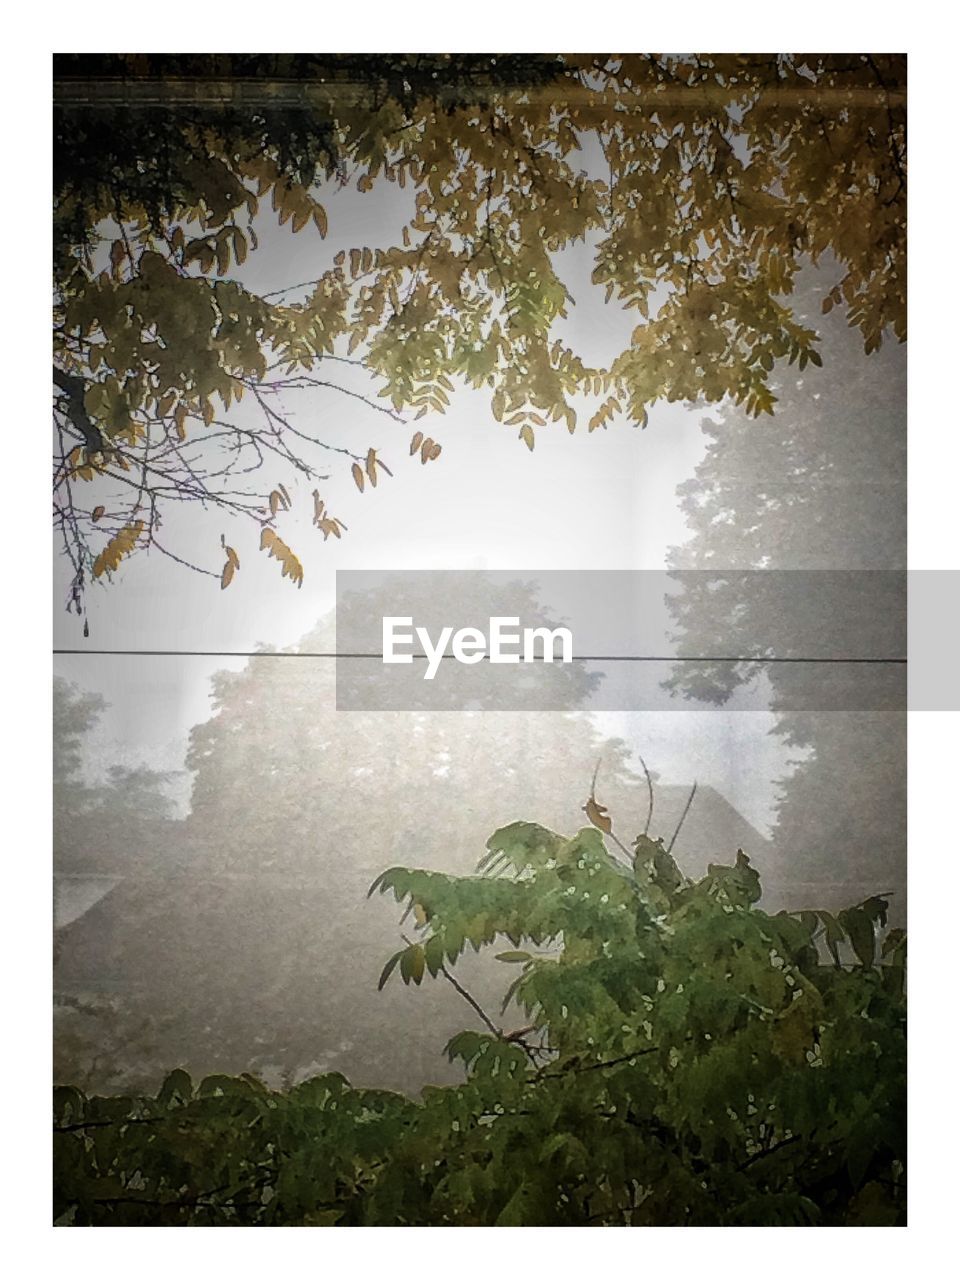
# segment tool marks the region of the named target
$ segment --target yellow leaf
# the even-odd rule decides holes
[[[313,210],[313,220],[321,237],[326,237],[328,230],[328,222],[326,212],[322,206],[316,205]]]
[[[373,487],[377,487],[376,460],[376,454],[374,448],[371,447],[368,451],[365,465],[366,473]]]
[[[269,555],[277,559],[282,565],[281,577],[290,577],[301,588],[303,581],[303,569],[298,559],[288,546],[270,529],[264,528],[261,535],[261,549],[269,549]]]
[[[410,446],[410,454],[411,456],[418,451],[424,438],[422,431],[417,431],[412,438]]]
[[[421,456],[421,463],[425,464],[429,459],[430,454],[434,444],[433,440],[428,437],[423,441],[420,452]]]
[[[114,571],[119,567],[122,557],[133,551],[137,540],[144,527],[142,520],[126,526],[110,539],[107,544],[94,560],[93,569],[93,578],[98,578],[106,572]]]
[[[529,425],[525,425],[521,428],[520,437],[527,446],[530,451],[533,451],[535,444],[535,439],[533,430]]]
[[[221,590],[226,589],[230,584],[233,578],[235,571],[235,564],[229,559],[224,565],[221,576]]]
[[[235,570],[240,568],[240,564],[238,556],[235,550],[230,545],[225,545],[224,548],[228,557],[228,562],[232,564]]]
[[[362,493],[364,488],[364,475],[362,470],[357,463],[353,463],[351,468],[353,477],[359,491]]]
[[[598,803],[591,795],[583,809],[591,823],[608,835],[612,829],[612,821],[608,815],[606,808]]]

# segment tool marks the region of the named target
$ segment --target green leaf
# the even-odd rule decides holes
[[[861,907],[840,911],[838,921],[846,932],[857,958],[866,969],[873,965],[875,956],[875,933],[873,921],[870,914]]]
[[[389,979],[394,969],[405,953],[405,949],[401,949],[388,959],[382,970],[378,983],[378,990],[382,990]]]
[[[839,945],[844,941],[844,932],[839,923],[832,913],[825,911],[817,912],[825,930],[825,941],[836,968],[840,967]]]
[[[412,944],[401,952],[399,957],[401,977],[405,984],[409,985],[411,981],[416,985],[420,985],[425,969],[425,959],[423,946],[419,944]]]
[[[167,1075],[163,1082],[157,1096],[157,1100],[161,1105],[168,1106],[175,1102],[187,1102],[193,1097],[193,1083],[187,1072],[181,1069],[176,1069]]]

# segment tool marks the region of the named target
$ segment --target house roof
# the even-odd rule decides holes
[[[681,869],[686,875],[697,878],[705,873],[709,863],[733,863],[738,849],[743,850],[762,874],[769,861],[768,852],[772,843],[740,814],[719,791],[712,787],[699,785],[676,840],[673,853]],[[653,813],[649,834],[663,838],[668,845],[677,828],[691,794],[691,785],[659,785],[655,784]]]
[[[331,889],[330,866],[321,866],[314,875],[305,875],[301,868],[287,872],[281,865],[269,872],[185,871],[182,864],[169,874],[158,873],[155,859],[148,864],[124,875],[82,874],[57,874],[54,881],[55,925],[58,932],[58,970],[95,979],[102,964],[123,969],[120,957],[106,958],[122,936],[142,954],[152,935],[163,936],[177,931],[177,923],[170,918],[173,902],[200,929],[196,913],[210,912],[218,918],[235,912],[235,927],[242,936],[252,911],[256,915],[256,902],[313,899],[318,893],[321,903]],[[741,848],[761,870],[770,844],[715,788],[701,785],[697,790],[677,837],[674,855],[685,874],[695,878],[703,874],[710,862],[732,862]],[[691,794],[688,785],[655,785],[651,833],[669,843]],[[351,868],[360,905],[366,888],[367,872],[359,867]],[[179,862],[173,851],[172,868]],[[638,832],[624,832],[631,840]]]

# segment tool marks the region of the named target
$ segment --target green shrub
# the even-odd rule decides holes
[[[458,988],[480,1029],[463,1031],[446,1048],[467,1072],[462,1085],[424,1089],[421,1098],[351,1087],[341,1075],[324,1075],[278,1093],[250,1076],[209,1078],[195,1086],[182,1071],[171,1074],[156,1097],[87,1097],[72,1087],[55,1090],[55,1217],[75,1225],[895,1225],[905,1222],[905,935],[886,925],[886,899],[880,895],[835,916],[815,910],[769,915],[759,908],[760,878],[740,851],[733,866],[713,865],[697,884],[685,880],[663,842],[639,836],[631,854],[612,836],[603,810],[587,810],[594,824],[568,839],[529,822],[517,822],[494,833],[475,876],[464,877],[398,867],[382,874],[370,891],[392,892],[413,916],[413,937],[387,963],[380,982],[446,980]],[[491,947],[511,978],[501,1011],[482,1010],[456,974],[464,949]],[[525,1025],[509,1034],[495,1020],[513,1008]]]

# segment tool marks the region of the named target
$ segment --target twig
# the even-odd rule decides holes
[[[499,1038],[504,1038],[501,1029],[495,1025],[477,1001],[462,985],[446,967],[441,964],[439,971],[461,996],[475,1011],[492,1034]]]
[[[654,807],[654,794],[651,776],[643,758],[638,754],[639,759],[645,775],[648,789],[649,800],[647,817],[643,831],[643,835],[647,837],[652,819]]]
[[[634,863],[634,856],[625,846],[612,830],[608,833],[618,847],[624,854],[628,861],[628,865],[632,867]]]
[[[619,839],[612,829],[612,819],[606,814],[607,820],[610,824],[609,829],[604,832],[613,841],[626,857],[628,867],[632,867],[634,863],[634,856]],[[597,804],[595,793],[597,779],[602,759],[602,755],[597,762],[592,779],[589,799],[598,814],[602,812],[605,813],[605,809]],[[591,817],[591,821],[603,830],[602,826]]]
[[[124,1127],[130,1125],[162,1123],[168,1116],[151,1116],[149,1117],[126,1117],[115,1119],[94,1120],[65,1125],[56,1125],[52,1128],[54,1133],[68,1133],[97,1128],[118,1127]]]
[[[621,1056],[614,1059],[590,1063],[584,1066],[570,1066],[559,1071],[542,1073],[539,1078],[544,1079],[562,1078],[569,1073],[579,1074],[612,1067],[633,1061],[634,1059],[654,1053],[659,1052],[660,1046],[650,1046]]]
[[[679,821],[667,848],[667,852],[670,853],[686,818],[697,790],[697,782],[695,781]]]
[[[591,781],[590,798],[595,801],[595,790],[600,767],[602,762],[602,755],[598,758]]]
[[[801,1135],[795,1134],[763,1150],[756,1152],[737,1166],[737,1172],[743,1172],[753,1164],[758,1161],[774,1154],[780,1150],[800,1140]]]

